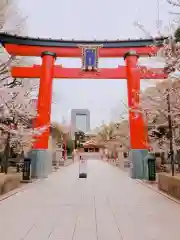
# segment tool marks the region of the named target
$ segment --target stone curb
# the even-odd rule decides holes
[[[20,192],[22,192],[27,189],[31,187],[33,186],[31,185],[37,184],[39,182],[45,180],[43,179],[33,179],[31,182],[27,183],[25,183],[23,187],[23,184],[22,186],[17,188],[13,190],[8,192],[8,193],[1,195],[0,196],[0,202],[2,202],[2,201],[15,195]],[[68,164],[63,165],[65,166],[59,166],[61,167],[56,170],[52,169],[52,173],[49,176],[54,173],[58,172],[58,169],[59,171],[62,167],[66,167],[71,165],[76,162],[73,161],[68,161]]]
[[[179,205],[180,205],[180,200],[177,199],[167,194],[162,191],[160,191],[157,187],[156,189],[148,184],[146,183],[142,180],[135,179],[136,181],[137,182],[150,189],[161,195],[175,203]]]
[[[26,184],[23,186],[17,188],[13,190],[8,192],[8,193],[1,195],[0,196],[0,202],[2,202],[2,201],[7,199],[15,195],[20,192],[22,192],[27,189],[31,187],[32,187],[32,185],[36,184],[42,180],[44,179],[36,179],[34,180],[30,183]]]
[[[135,181],[150,189],[163,196],[167,199],[168,199],[177,204],[180,205],[180,200],[177,199],[172,197],[173,196],[171,196],[167,194],[162,191],[161,191],[157,188],[155,188],[151,186],[148,184],[143,180],[134,179]],[[125,169],[123,169],[119,167],[119,168],[122,172],[126,173],[127,172],[123,170]],[[110,162],[108,163],[111,164],[113,166],[115,166],[115,164],[113,164]]]

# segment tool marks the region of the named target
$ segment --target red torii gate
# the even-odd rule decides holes
[[[72,41],[31,38],[16,36],[0,33],[0,40],[3,45],[9,54],[21,56],[42,56],[42,64],[29,67],[12,67],[12,77],[17,78],[40,78],[40,84],[37,110],[38,114],[36,121],[36,126],[39,127],[47,125],[50,125],[51,106],[52,94],[52,82],[53,78],[71,78],[110,79],[127,79],[128,97],[128,103],[129,109],[136,108],[139,102],[139,95],[137,94],[140,90],[140,79],[163,79],[167,77],[164,73],[162,69],[148,69],[145,67],[138,66],[137,62],[139,56],[154,56],[162,45],[164,38],[156,39],[157,45],[153,47],[154,41],[153,39],[146,39],[122,41]],[[82,57],[82,50],[79,46],[83,47],[83,45],[94,46],[102,45],[102,47],[98,49],[98,56],[104,58],[117,58],[124,57],[127,66],[119,66],[113,69],[103,68],[96,71],[82,71],[82,69],[74,68],[64,68],[60,65],[54,65],[56,57],[68,57],[73,58],[78,57]],[[142,168],[141,164],[138,159],[142,160],[143,156],[147,151],[147,136],[148,138],[147,128],[144,123],[142,115],[129,110],[130,142],[132,157],[135,167]],[[46,152],[48,148],[49,129],[40,136],[34,146],[36,162],[42,157],[45,165]],[[46,172],[34,173],[38,177],[42,175],[47,177],[49,169]],[[142,173],[135,174],[138,179]]]

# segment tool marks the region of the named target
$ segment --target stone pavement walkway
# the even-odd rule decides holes
[[[180,205],[177,204],[134,180],[128,178],[126,173],[102,161],[89,160],[88,165],[88,179],[78,179],[78,163],[74,164],[62,169],[58,172],[52,174],[49,178],[34,184],[29,188],[1,202],[0,203],[0,239],[5,240],[103,240],[180,240],[180,229],[179,225],[180,219]]]

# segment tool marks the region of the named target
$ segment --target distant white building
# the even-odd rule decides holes
[[[71,125],[72,133],[74,136],[74,132],[78,130],[83,131],[85,133],[90,131],[90,111],[87,109],[72,109],[71,112]]]

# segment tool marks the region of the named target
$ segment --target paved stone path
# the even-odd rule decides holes
[[[54,173],[47,179],[31,185],[31,187],[1,202],[0,203],[0,239],[5,240],[103,240],[180,240],[180,206],[134,180],[128,178],[126,173],[122,172],[118,169],[104,162],[92,160],[88,162],[88,180],[78,179],[78,163],[61,169],[59,172]]]

